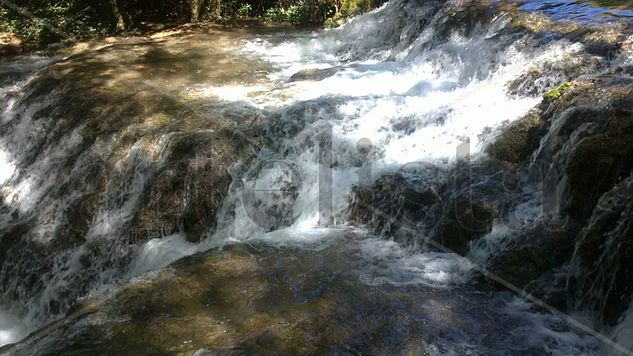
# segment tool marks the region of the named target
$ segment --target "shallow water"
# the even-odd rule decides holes
[[[609,22],[619,18],[633,18],[633,5],[630,1],[588,0],[526,0],[520,8],[526,11],[535,11],[542,12],[555,19],[573,20],[596,23],[605,22]]]

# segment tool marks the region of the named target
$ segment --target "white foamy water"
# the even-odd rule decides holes
[[[9,179],[13,174],[15,170],[15,165],[11,160],[7,152],[0,150],[0,185]]]
[[[27,336],[29,332],[34,327],[31,325],[27,325],[28,321],[21,317],[0,308],[0,346],[15,342],[20,340]]]

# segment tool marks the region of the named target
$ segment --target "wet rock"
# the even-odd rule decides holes
[[[546,133],[541,140],[539,149],[531,168],[531,174],[543,184],[547,194],[546,198],[553,201],[562,214],[567,214],[580,221],[590,214],[598,199],[618,181],[627,176],[633,166],[633,137],[631,119],[633,111],[633,82],[629,77],[615,74],[608,74],[575,83],[556,100],[544,102],[541,106],[543,110],[542,119]]]
[[[568,199],[565,206],[573,216],[585,216],[590,212],[602,194],[610,189],[615,183],[628,175],[633,167],[633,111],[628,112],[631,108],[620,107],[608,124],[603,132],[597,135],[585,138],[576,145],[566,170],[568,178]]]
[[[579,234],[574,255],[574,265],[580,269],[576,271],[573,287],[569,292],[576,297],[577,306],[597,310],[605,321],[611,324],[615,323],[622,314],[629,306],[633,292],[633,267],[630,262],[633,258],[633,177],[628,177],[614,187],[600,199],[587,224]]]
[[[350,212],[350,221],[359,224],[366,224],[380,234],[393,235],[401,228],[410,229],[432,227],[443,214],[443,196],[447,188],[447,181],[441,178],[441,168],[430,166],[420,166],[420,168],[427,172],[416,179],[409,179],[404,172],[379,177],[371,186],[357,186],[353,188]],[[440,179],[434,180],[424,180],[434,175]]]
[[[481,237],[492,230],[493,219],[500,215],[494,202],[490,197],[474,197],[466,195],[453,200],[447,208],[447,214],[443,216],[435,230],[433,235],[433,239],[446,248],[460,254],[465,255],[469,249],[469,243]]]
[[[50,331],[41,336],[48,352],[78,353],[96,349],[112,354],[131,351],[161,353],[192,353],[202,348],[215,352],[243,352],[308,353],[353,347],[358,350],[406,348],[415,327],[402,313],[421,301],[415,302],[404,293],[399,300],[390,298],[378,289],[369,288],[338,273],[338,268],[348,263],[349,256],[341,256],[340,261],[325,266],[318,255],[294,250],[269,248],[267,246],[232,246],[187,258],[145,280],[133,281],[122,289],[111,299],[97,304],[97,313],[91,308],[62,327],[57,332],[71,331],[66,338],[60,338]],[[420,306],[420,310],[438,309],[432,318],[445,321],[443,328],[461,324],[460,318],[440,305],[429,307]],[[398,333],[389,333],[386,328],[393,323],[399,323]],[[389,342],[372,342],[379,334],[381,339],[389,335]],[[82,318],[94,317],[102,322],[81,322]],[[379,313],[389,307],[394,313]],[[32,345],[42,340],[31,340]],[[76,308],[80,313],[86,308]],[[366,314],[357,314],[364,309]],[[329,250],[321,253],[333,253]]]
[[[169,146],[170,154],[162,169],[150,183],[144,196],[145,203],[138,214],[134,227],[130,234],[133,241],[142,241],[153,238],[158,238],[181,231],[185,233],[189,241],[198,242],[207,231],[215,227],[217,211],[227,193],[231,178],[227,168],[232,163],[236,153],[219,141],[214,133],[208,132],[181,134]]]
[[[322,69],[314,68],[301,70],[290,77],[288,81],[290,82],[303,81],[320,81],[327,78],[332,76],[341,69],[338,67],[333,67],[329,68]]]
[[[595,73],[608,67],[607,62],[599,57],[580,54],[582,55],[567,56],[561,60],[547,62],[537,68],[531,68],[521,76],[508,83],[508,94],[514,96],[536,96],[541,95],[563,83],[571,81],[576,79],[583,75]]]
[[[528,114],[522,118],[509,124],[502,129],[499,135],[492,144],[488,147],[487,152],[495,159],[516,164],[527,159],[537,147],[542,122],[540,118],[541,114],[540,110],[533,110]]]
[[[4,227],[0,233],[0,266],[4,265],[7,253],[10,253],[12,247],[19,244],[20,240],[28,233],[31,227],[28,221],[23,223],[11,224]]]
[[[492,300],[488,294],[474,293],[458,288],[431,288],[415,285],[365,284],[361,275],[374,262],[359,260],[358,251],[337,244],[319,247],[316,254],[311,248],[274,247],[261,242],[248,244],[232,244],[185,258],[162,270],[150,273],[125,283],[109,293],[96,295],[70,310],[64,318],[41,329],[24,342],[0,348],[0,352],[22,355],[32,354],[34,350],[44,350],[52,354],[81,354],[89,352],[110,355],[125,353],[156,354],[193,354],[197,352],[228,354],[256,353],[275,354],[364,353],[373,354],[398,353],[425,354],[437,349],[439,344],[443,349],[462,354],[472,351],[472,345],[485,352],[502,349],[528,354],[545,352],[522,342],[504,331],[519,327],[529,327],[529,322],[504,312],[499,306],[503,299]],[[345,241],[343,245],[350,246],[353,242]]]
[[[249,75],[240,72],[247,65],[231,65],[228,71],[218,71],[216,64],[225,62],[227,54],[212,53],[191,43],[192,53],[186,58],[170,55],[170,42],[146,40],[122,43],[85,51],[56,62],[38,71],[36,76],[23,87],[14,104],[15,114],[1,127],[10,155],[19,168],[7,187],[8,195],[12,188],[28,183],[30,188],[6,202],[20,215],[12,219],[9,212],[2,211],[2,218],[12,221],[0,233],[0,246],[5,248],[0,259],[0,304],[11,302],[19,313],[37,309],[36,321],[51,320],[64,313],[67,307],[104,278],[118,278],[126,269],[133,254],[143,242],[177,232],[184,232],[190,241],[199,241],[216,223],[216,215],[232,181],[227,169],[241,159],[248,159],[252,145],[256,145],[261,111],[243,104],[230,105],[180,89],[193,83],[228,83],[241,75],[245,83],[256,81],[259,74],[252,74],[261,63],[251,63]],[[48,282],[56,285],[55,292],[43,292]],[[155,78],[168,78],[170,85]]]
[[[522,289],[531,283],[529,291],[535,294],[542,295],[546,294],[540,290],[548,285],[549,279],[544,286],[537,283],[538,279],[550,273],[556,268],[560,267],[569,261],[573,253],[575,238],[574,224],[570,222],[548,221],[550,222],[541,222],[536,226],[525,231],[513,232],[512,242],[505,246],[502,251],[494,254],[487,262],[486,266],[489,272]]]
[[[491,230],[494,219],[507,213],[513,196],[517,191],[516,178],[512,173],[504,172],[502,167],[494,162],[462,163],[451,169],[444,169],[426,164],[414,164],[398,173],[380,177],[370,186],[354,186],[350,210],[350,221],[368,226],[379,234],[394,237],[402,231],[416,232],[412,234],[403,234],[406,243],[421,247],[427,245],[427,239],[432,239],[436,244],[461,254],[467,254],[470,241],[476,240]],[[481,177],[488,177],[487,183],[480,182]]]

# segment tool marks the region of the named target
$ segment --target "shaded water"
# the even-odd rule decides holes
[[[222,246],[246,251],[250,262],[231,262],[231,252],[226,252],[226,273],[246,270],[256,281],[239,284],[256,295],[244,307],[237,287],[223,292],[225,304],[192,310],[199,313],[238,309],[236,324],[264,308],[268,319],[249,328],[277,322],[311,298],[336,305],[339,315],[315,322],[309,315],[330,310],[315,302],[302,316],[313,328],[295,338],[326,336],[314,348],[354,352],[407,349],[413,352],[496,354],[593,354],[605,347],[598,340],[508,292],[485,292],[469,278],[476,272],[471,261],[452,253],[428,250],[414,238],[392,241],[362,228],[352,228],[348,217],[352,186],[368,184],[413,162],[433,165],[433,170],[419,169],[419,163],[406,173],[431,183],[450,182],[451,170],[460,159],[485,157],[484,149],[502,124],[519,119],[542,100],[540,96],[552,83],[538,81],[533,92],[510,96],[508,83],[547,63],[570,62],[586,57],[585,42],[564,38],[539,38],[536,33],[512,27],[511,16],[436,2],[392,1],[380,10],[352,20],[341,28],[318,33],[271,31],[192,31],[122,43],[70,57],[53,59],[55,66],[35,57],[1,67],[15,79],[3,88],[1,160],[3,169],[3,243],[10,242],[11,254],[2,255],[0,344],[18,341],[30,332],[64,316],[78,298],[108,295],[107,289],[126,290],[130,277],[152,283],[153,271],[191,254],[204,253],[178,263],[194,265],[206,256],[223,256]],[[503,192],[513,204],[514,224],[529,224],[544,211],[537,191]],[[514,225],[499,221],[485,238],[488,243],[469,247],[470,259],[480,262],[506,247]],[[50,339],[25,341],[23,353],[55,347],[65,351],[65,336],[52,333]],[[232,349],[251,345],[246,325],[237,325],[227,345],[212,341],[216,347]],[[611,59],[597,58],[596,73],[606,67],[632,60],[625,55]],[[209,196],[223,204],[198,203],[196,196]],[[258,295],[260,277],[268,281],[267,294]],[[201,338],[185,350],[201,349],[208,340]],[[233,284],[216,274],[208,283]],[[226,193],[217,187],[227,185],[226,170],[233,180]],[[450,22],[454,11],[463,15],[463,21]],[[161,329],[161,319],[149,315],[155,328]],[[192,270],[176,266],[184,279]],[[349,338],[330,336],[332,327]],[[289,80],[298,71],[308,80]],[[144,328],[132,318],[130,328]],[[116,306],[107,312],[126,314]],[[423,234],[402,229],[402,234]]]

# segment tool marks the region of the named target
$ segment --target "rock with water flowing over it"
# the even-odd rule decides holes
[[[590,214],[601,195],[608,191],[618,181],[629,175],[633,165],[633,122],[631,118],[633,114],[633,79],[627,76],[609,74],[590,79],[576,82],[558,98],[547,104],[541,119],[548,123],[547,133],[543,138],[532,168],[534,174],[539,175],[545,185],[551,187],[554,191],[556,202],[562,212],[576,219],[584,219]]]
[[[509,244],[501,251],[496,252],[486,263],[486,268],[492,273],[520,288],[524,288],[530,283],[556,268],[560,267],[570,259],[574,249],[575,233],[572,228],[574,224],[569,221],[543,221],[536,226],[530,227],[524,231],[515,232],[518,236],[512,238],[513,242]],[[535,283],[529,291],[535,294],[541,294]]]
[[[539,110],[532,110],[529,114],[522,118],[513,122],[502,128],[500,134],[488,148],[488,153],[495,159],[506,162],[514,163],[518,163],[527,159],[538,146],[539,132],[541,128],[541,114]]]
[[[633,292],[633,267],[631,263],[633,256],[633,177],[629,177],[618,184],[601,198],[584,228],[579,234],[573,261],[577,269],[574,278],[574,290],[569,291],[576,296],[577,303],[582,307],[597,310],[608,323],[614,324],[628,308]]]
[[[20,343],[4,347],[1,351],[23,356],[42,349],[54,354],[82,354],[90,351],[113,356],[122,353],[163,354],[204,352],[219,353],[314,354],[337,352],[397,353],[404,351],[414,354],[437,354],[442,350],[468,354],[476,342],[478,350],[492,351],[501,345],[520,354],[542,353],[538,345],[521,345],[517,337],[506,331],[530,325],[498,307],[504,300],[489,300],[486,295],[458,289],[428,288],[422,285],[366,284],[366,266],[359,257],[353,241],[348,241],[349,250],[337,245],[316,247],[314,251],[304,247],[275,247],[262,242],[229,245],[185,258],[164,269],[135,278],[109,293],[84,300],[69,311],[66,318],[47,326]]]
[[[7,138],[3,143],[17,166],[17,172],[2,192],[4,203],[1,214],[6,221],[0,233],[0,263],[0,304],[15,300],[15,311],[37,310],[33,318],[39,322],[65,311],[74,300],[84,294],[102,278],[115,278],[123,273],[141,243],[176,233],[184,233],[189,240],[198,241],[216,226],[217,214],[231,182],[230,167],[242,158],[247,159],[258,142],[257,135],[262,112],[242,105],[223,106],[217,97],[202,99],[184,88],[203,79],[225,83],[227,72],[214,71],[214,64],[226,60],[226,54],[211,55],[206,44],[188,51],[188,57],[177,57],[178,45],[144,39],[81,52],[64,59],[57,58],[22,85],[21,92],[14,94],[12,111],[3,116],[2,134]],[[258,68],[259,63],[236,61],[232,69],[239,78],[240,67]],[[57,280],[53,291],[46,293],[46,281]],[[162,79],[152,82],[158,73],[162,73]],[[257,76],[251,75],[249,80],[257,81]]]
[[[431,165],[416,168],[417,176],[413,179],[405,172],[380,177],[370,186],[358,186],[354,188],[350,211],[350,218],[353,222],[366,224],[379,234],[393,236],[403,232],[417,231],[417,236],[410,241],[418,246],[425,246],[427,237],[444,248],[465,255],[468,251],[470,243],[490,232],[494,220],[508,210],[517,189],[517,179],[511,171],[501,175],[502,166],[493,161],[487,162],[462,162],[452,169],[447,170]],[[478,180],[482,177],[489,177],[485,185]],[[406,233],[399,236],[411,235]]]

